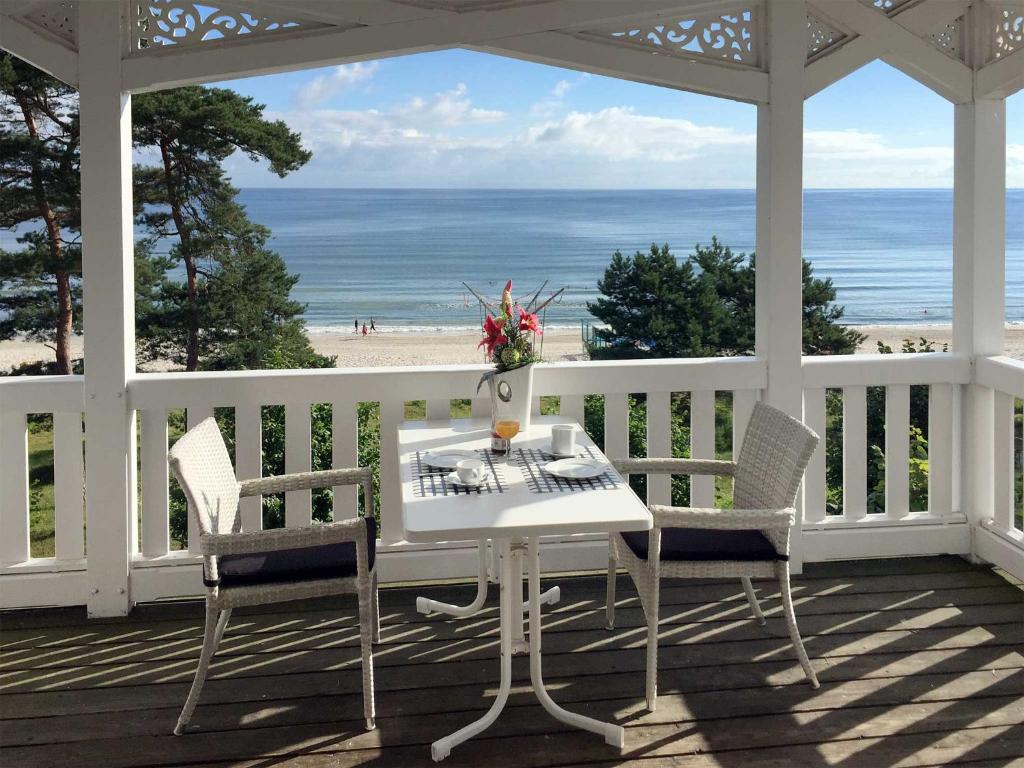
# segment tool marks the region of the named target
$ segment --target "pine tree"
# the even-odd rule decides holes
[[[133,138],[136,148],[156,154],[157,165],[136,169],[136,196],[144,207],[138,221],[149,231],[153,247],[170,242],[169,259],[184,266],[185,280],[183,287],[163,279],[145,289],[148,315],[141,318],[143,354],[170,357],[191,372],[202,365],[258,367],[267,350],[256,352],[254,339],[290,323],[301,323],[302,306],[287,299],[296,278],[289,277],[279,256],[265,247],[270,232],[252,223],[236,199],[237,191],[229,182],[220,164],[236,151],[254,160],[267,160],[271,170],[281,177],[305,164],[312,155],[302,148],[300,138],[281,121],[267,121],[263,116],[264,107],[230,90],[193,86],[138,96],[133,101]],[[140,271],[156,279],[165,263],[162,256],[148,255],[141,260]],[[218,287],[228,284],[245,288],[246,302]],[[268,282],[238,284],[239,276]],[[276,338],[297,338],[292,331]]]
[[[592,315],[607,326],[596,333],[608,345],[590,349],[592,358],[689,357],[754,354],[755,255],[735,254],[713,236],[709,246],[696,245],[693,254],[679,262],[671,253],[667,244],[659,248],[653,244],[648,255],[638,252],[631,258],[616,252],[597,286],[602,296],[587,305]],[[810,262],[803,260],[803,349],[805,354],[852,354],[864,337],[855,330],[840,325],[845,309],[835,303],[837,292],[830,279],[815,279]]]
[[[17,240],[24,248],[15,252],[0,251],[0,339],[21,334],[54,347],[56,373],[72,373],[70,342],[73,332],[81,329],[80,300],[81,252],[78,234],[80,227],[79,140],[77,97],[74,89],[7,53],[0,53],[0,227],[21,232]]]

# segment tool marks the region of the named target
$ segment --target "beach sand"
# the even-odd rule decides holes
[[[469,364],[482,362],[482,354],[475,349],[480,336],[474,333],[451,333],[437,334],[415,333],[383,333],[364,336],[348,333],[314,333],[309,334],[313,347],[321,354],[336,356],[338,367],[370,367],[416,365]],[[922,337],[934,342],[937,352],[952,339],[949,325],[878,326],[857,326],[867,337],[858,350],[861,354],[877,352],[876,342],[880,340],[898,351],[906,337],[916,342]],[[549,330],[544,341],[543,354],[545,360],[551,362],[585,359],[580,332],[574,330]],[[13,366],[32,361],[53,359],[53,352],[43,344],[19,340],[0,341],[0,372],[9,371]],[[1007,326],[1004,355],[1024,360],[1024,326]],[[73,357],[82,355],[82,338],[77,336],[72,343]],[[166,370],[168,366],[150,365],[147,370]]]

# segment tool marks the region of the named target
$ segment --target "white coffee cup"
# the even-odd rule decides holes
[[[480,459],[470,458],[459,461],[456,465],[456,473],[460,481],[467,485],[477,485],[482,482],[484,475],[484,464]]]
[[[576,451],[576,427],[573,425],[554,425],[551,429],[551,441],[552,453],[560,455],[574,455]]]

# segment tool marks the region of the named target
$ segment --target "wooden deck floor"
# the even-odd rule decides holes
[[[565,727],[545,714],[528,691],[526,658],[515,658],[513,697],[494,728],[453,752],[446,765],[497,768],[516,766],[772,766],[815,765],[869,766],[1010,765],[1024,753],[1024,592],[991,572],[954,557],[815,565],[794,582],[798,618],[823,687],[815,692],[804,683],[785,634],[777,592],[768,581],[759,585],[770,618],[766,629],[750,621],[739,582],[666,582],[663,587],[658,712],[643,710],[643,629],[635,592],[624,576],[619,585],[618,630],[603,630],[603,578],[559,578],[563,601],[545,614],[545,671],[554,697],[569,708],[626,725],[626,748],[621,755],[594,736]],[[86,621],[81,609],[4,613],[0,641],[0,766],[166,766],[238,764],[256,766],[428,766],[430,742],[478,717],[492,701],[498,672],[495,594],[484,613],[468,621],[423,617],[414,612],[414,596],[425,590],[386,589],[381,592],[383,636],[376,655],[378,730],[363,732],[357,636],[352,600],[295,603],[284,610],[239,612],[229,629],[189,733],[178,739],[170,734],[196,665],[201,635],[201,603],[190,601],[140,606],[125,620]],[[425,591],[438,599],[469,599],[468,586],[442,586]]]

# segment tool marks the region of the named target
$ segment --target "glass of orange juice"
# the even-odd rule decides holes
[[[496,421],[494,428],[495,434],[500,438],[502,443],[500,453],[503,453],[507,459],[511,451],[511,441],[518,433],[520,429],[520,424],[518,420],[507,419]]]

